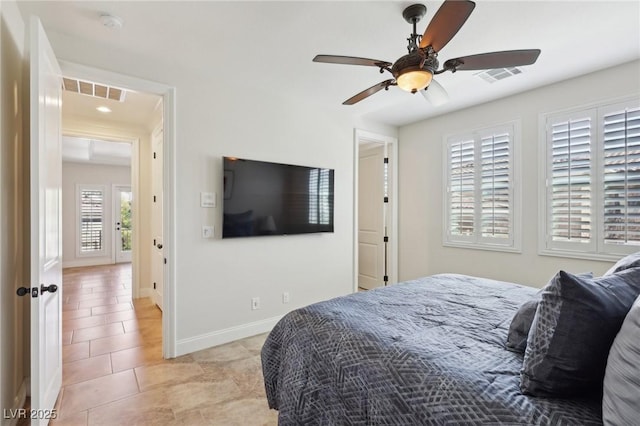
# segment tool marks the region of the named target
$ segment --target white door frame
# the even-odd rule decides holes
[[[163,186],[164,190],[163,211],[163,220],[164,250],[167,263],[164,269],[164,308],[162,318],[163,358],[174,358],[176,354],[176,297],[175,293],[176,269],[175,261],[176,257],[175,194],[175,157],[176,140],[175,129],[176,108],[175,103],[175,88],[168,85],[61,60],[60,65],[64,76],[98,82],[123,88],[156,94],[163,98],[163,124],[164,128],[163,149],[165,156],[163,168]]]
[[[392,284],[397,283],[398,277],[398,174],[398,140],[394,137],[379,134],[359,129],[355,129],[354,136],[354,181],[353,185],[354,195],[354,210],[353,222],[354,226],[353,243],[353,250],[354,256],[352,261],[354,273],[353,280],[353,291],[358,292],[358,261],[359,257],[358,242],[358,198],[359,152],[361,143],[376,143],[386,145],[390,160],[390,177],[391,181],[390,194],[390,209],[387,211],[390,213],[389,228],[389,236],[390,236],[388,256],[389,267],[388,272],[389,279],[388,284]]]
[[[112,216],[111,224],[113,237],[112,238],[113,241],[112,256],[114,264],[127,262],[118,262],[118,252],[122,242],[117,238],[120,233],[116,230],[116,226],[115,222],[120,218],[121,199],[116,197],[116,193],[127,192],[133,194],[132,185],[122,184],[112,184],[111,192]],[[139,223],[133,219],[134,208],[138,209],[139,207],[132,202],[132,246],[138,250],[139,246],[133,244],[133,242],[136,238],[137,230],[135,226]],[[134,250],[132,248],[130,255],[132,258]]]

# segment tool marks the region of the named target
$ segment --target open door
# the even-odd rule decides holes
[[[153,198],[151,217],[153,241],[154,246],[152,254],[151,265],[151,275],[153,284],[152,297],[153,302],[162,310],[163,304],[164,264],[165,266],[163,246],[163,129],[161,127],[155,130],[152,137],[152,144],[153,156],[151,170]]]
[[[386,285],[385,231],[386,227],[384,210],[385,206],[384,197],[385,199],[384,145],[374,145],[360,150],[359,157],[358,182],[358,288],[371,289]]]
[[[62,300],[61,177],[61,115],[62,79],[59,65],[39,19],[33,16],[30,22],[30,192],[31,212],[30,218],[31,246],[31,294],[31,410],[38,415],[31,419],[31,425],[47,425],[61,388],[62,378],[62,333],[61,322]]]

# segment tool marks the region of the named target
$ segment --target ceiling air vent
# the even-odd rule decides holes
[[[104,99],[109,99],[121,102],[123,102],[125,97],[126,91],[122,89],[103,85],[91,82],[67,78],[65,77],[63,81],[64,90],[71,92],[92,96]]]
[[[476,75],[489,83],[493,83],[500,80],[522,73],[522,70],[516,67],[511,67],[509,68],[504,68],[490,69],[474,74]]]

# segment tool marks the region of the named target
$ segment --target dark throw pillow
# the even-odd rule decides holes
[[[538,295],[537,297],[522,304],[512,319],[509,329],[506,344],[506,348],[511,351],[522,353],[524,353],[526,348],[528,334],[534,318],[539,301]]]
[[[614,341],[609,354],[604,378],[603,395],[603,423],[607,426],[627,425],[638,424],[640,417],[640,296],[635,302],[625,319],[619,332]]]
[[[511,351],[520,353],[524,353],[526,348],[528,335],[531,328],[537,307],[541,297],[541,293],[545,290],[546,286],[538,292],[534,298],[522,304],[514,316],[509,328],[506,344],[506,348]],[[593,273],[584,273],[579,275],[580,277],[589,278],[593,278]]]
[[[621,259],[614,264],[604,275],[610,275],[627,269],[636,267],[640,267],[640,251],[626,256]]]
[[[601,391],[607,358],[611,345],[629,309],[640,292],[640,268],[633,268],[611,275],[595,278],[584,278],[561,271],[555,275],[542,293],[529,335],[521,373],[521,392],[537,396],[574,396]]]

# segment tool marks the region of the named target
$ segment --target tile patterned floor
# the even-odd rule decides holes
[[[169,360],[162,359],[161,311],[147,299],[131,300],[131,269],[129,263],[96,267],[64,269],[63,282],[63,362],[63,386],[57,405],[59,416],[51,425],[225,425],[277,425],[277,412],[267,408],[259,354],[266,335],[256,336]]]

